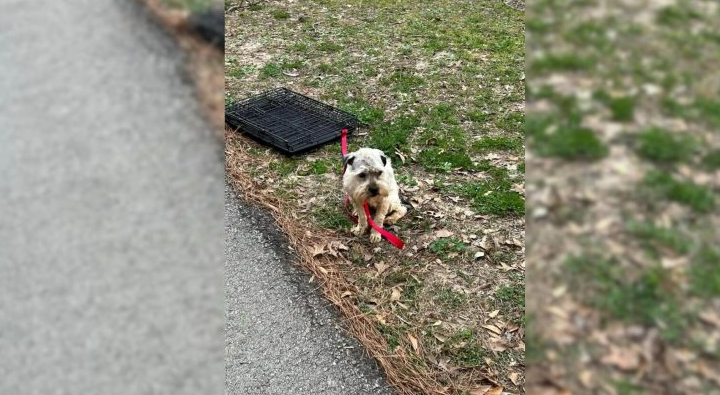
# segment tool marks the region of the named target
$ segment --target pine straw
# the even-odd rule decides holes
[[[168,31],[174,36],[181,47],[188,55],[188,70],[195,87],[204,115],[211,124],[218,137],[222,138],[224,123],[224,54],[213,46],[205,42],[190,31],[186,21],[190,15],[189,10],[179,9],[173,9],[163,6],[159,0],[137,0],[148,9],[156,20]]]
[[[369,314],[362,312],[355,303],[355,295],[361,294],[357,286],[346,279],[338,265],[337,260],[326,254],[316,255],[312,246],[327,245],[338,238],[333,231],[323,229],[292,218],[288,213],[295,209],[290,200],[281,199],[266,190],[259,190],[243,163],[249,163],[255,160],[247,151],[254,143],[232,131],[226,129],[226,171],[228,179],[236,192],[247,201],[269,210],[279,227],[286,235],[290,245],[297,255],[299,265],[308,271],[317,280],[324,296],[335,305],[343,317],[346,330],[361,342],[368,354],[378,362],[384,371],[390,384],[401,395],[427,394],[432,395],[449,395],[477,389],[477,383],[484,382],[497,386],[499,384],[475,371],[461,376],[462,383],[449,371],[444,371],[437,368],[424,368],[413,361],[422,358],[422,346],[419,342],[416,356],[408,347],[396,347],[393,353],[389,353],[388,343]]]

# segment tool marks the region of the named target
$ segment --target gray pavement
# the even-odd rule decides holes
[[[228,357],[226,378],[228,394],[281,395],[291,394],[306,395],[376,395],[392,393],[374,362],[363,356],[361,345],[341,331],[336,311],[320,296],[315,283],[308,283],[309,277],[291,263],[293,258],[288,251],[283,237],[270,216],[242,203],[228,189],[226,202],[228,317],[227,351]]]
[[[3,0],[0,4],[0,280],[0,394],[14,395],[93,394],[222,394],[224,383],[224,169],[222,148],[202,118],[183,69],[184,59],[172,39],[156,27],[133,0]]]

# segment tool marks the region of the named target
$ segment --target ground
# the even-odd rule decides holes
[[[371,245],[366,238],[353,237],[341,204],[339,144],[332,144],[299,158],[286,158],[234,132],[227,132],[228,177],[241,195],[270,209],[307,269],[329,299],[342,311],[351,331],[386,371],[388,379],[399,393],[471,394],[524,392],[524,127],[524,13],[501,2],[439,1],[428,7],[421,1],[320,1],[244,3],[227,1],[226,30],[226,100],[228,104],[269,88],[284,86],[352,112],[368,125],[350,138],[350,151],[364,145],[382,149],[391,157],[409,214],[391,229],[409,244],[403,252],[387,244]]]
[[[531,3],[528,13],[527,159],[528,223],[528,329],[528,392],[543,394],[593,393],[598,394],[720,394],[719,360],[720,352],[720,270],[718,195],[720,191],[720,112],[718,67],[720,63],[719,8],[716,2],[690,0],[642,2],[545,0]]]

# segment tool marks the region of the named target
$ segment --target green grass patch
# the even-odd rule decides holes
[[[473,163],[471,159],[464,150],[457,151],[438,148],[423,149],[418,156],[418,162],[424,167],[429,170],[443,172],[448,172],[454,169],[459,169],[468,170],[473,168]]]
[[[339,203],[337,204],[331,204],[317,207],[312,214],[317,224],[321,227],[329,229],[348,229],[353,225],[342,208]]]
[[[709,298],[720,295],[720,251],[715,248],[705,246],[693,260],[692,264],[689,269],[689,275],[691,282],[691,292],[696,295]]]
[[[356,115],[360,121],[369,125],[372,127],[383,121],[385,114],[383,109],[372,105],[366,101],[358,99],[347,101],[341,101],[339,107],[344,110]]]
[[[416,116],[401,116],[389,122],[385,122],[381,124],[371,132],[368,144],[372,147],[381,150],[393,160],[394,165],[400,166],[402,162],[400,161],[396,151],[409,152],[408,138],[420,124],[420,119]]]
[[[478,152],[495,151],[514,151],[523,147],[523,140],[518,138],[512,138],[504,136],[499,136],[497,137],[485,137],[473,142],[472,149]]]
[[[692,246],[691,241],[676,229],[660,227],[651,222],[642,222],[630,221],[627,225],[628,232],[641,239],[645,247],[657,252],[659,248],[664,247],[668,248],[680,254],[686,254],[690,252]]]
[[[447,258],[449,253],[453,252],[462,254],[468,248],[463,242],[458,239],[454,238],[439,238],[430,243],[428,247],[430,251],[444,258]]]
[[[662,8],[657,15],[657,22],[663,25],[677,27],[689,24],[692,20],[700,19],[701,15],[687,5],[681,4],[677,5],[673,5]]]
[[[273,171],[279,174],[279,175],[286,176],[296,171],[299,165],[299,161],[290,159],[280,159],[282,160],[273,161],[268,164],[268,168]]]
[[[535,147],[539,155],[544,156],[551,156],[558,157],[570,160],[597,160],[605,157],[608,153],[609,149],[596,135],[592,130],[580,126],[569,124],[560,125],[553,133],[540,133],[533,141]]]
[[[343,46],[339,44],[325,41],[317,45],[316,49],[323,52],[330,53],[334,53],[338,52],[343,49]]]
[[[613,120],[626,122],[628,121],[632,121],[634,117],[634,111],[636,103],[636,98],[631,96],[626,96],[612,97],[603,91],[594,92],[594,97],[606,105],[611,113],[611,117]]]
[[[324,159],[320,159],[310,162],[307,170],[301,173],[301,175],[321,175],[329,172],[337,162],[332,161]]]
[[[664,129],[656,128],[651,128],[640,133],[637,138],[637,150],[639,155],[654,162],[665,163],[674,163],[687,160],[692,154],[696,144],[692,138],[677,133],[673,133]]]
[[[720,169],[720,150],[713,150],[708,152],[703,156],[702,163],[705,168],[710,169]]]
[[[261,76],[268,78],[276,78],[282,76],[282,66],[277,63],[272,62],[264,65],[261,69]]]
[[[490,167],[489,171],[492,177],[482,182],[467,183],[454,189],[463,196],[470,199],[473,207],[479,214],[508,215],[524,215],[525,209],[525,201],[519,193],[511,190],[512,183],[505,169],[494,168]]]
[[[409,93],[421,86],[424,82],[424,79],[421,77],[413,74],[397,71],[399,72],[395,72],[388,77],[381,80],[382,83],[386,85],[392,85],[396,91],[405,93]]]
[[[252,65],[242,65],[231,69],[229,73],[230,76],[236,78],[243,78],[255,72],[256,71],[256,67]]]
[[[556,71],[579,71],[592,69],[596,65],[596,61],[590,58],[581,56],[577,54],[548,54],[540,57],[530,62],[530,69],[537,73]]]
[[[271,12],[271,15],[277,20],[285,20],[289,18],[290,18],[290,14],[288,11],[284,10],[275,10]]]
[[[681,311],[679,303],[672,291],[677,288],[671,282],[667,272],[658,266],[644,271],[636,279],[631,280],[617,261],[597,256],[584,255],[570,258],[566,263],[570,273],[580,277],[579,284],[593,293],[592,300],[593,305],[603,311],[611,317],[625,322],[658,327],[663,338],[670,341],[679,341],[687,324],[687,319]]]
[[[665,198],[688,206],[694,210],[702,213],[709,212],[715,205],[715,196],[711,190],[702,186],[689,181],[680,181],[676,179],[670,174],[658,171],[651,171],[645,176],[644,184]]]
[[[467,298],[465,294],[458,292],[453,291],[449,289],[442,289],[437,292],[435,300],[445,306],[454,308],[458,308],[462,306],[466,302]]]

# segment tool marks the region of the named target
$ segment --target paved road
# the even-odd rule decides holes
[[[338,327],[339,322],[336,311],[322,298],[303,272],[290,264],[292,258],[286,249],[277,248],[285,244],[283,238],[269,215],[257,211],[240,202],[228,190],[226,208],[227,243],[228,329],[228,360],[226,380],[229,394],[278,395],[300,394],[325,395],[372,395],[391,394],[375,363],[363,356],[358,342],[342,334]]]
[[[0,394],[24,395],[85,394],[222,394],[224,383],[224,170],[222,148],[201,117],[183,70],[183,57],[171,39],[145,17],[138,6],[131,0],[4,0],[0,2],[0,260]]]

